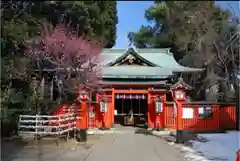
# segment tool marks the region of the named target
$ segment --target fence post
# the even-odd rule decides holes
[[[19,116],[18,129],[17,135],[19,135],[20,128],[21,124],[22,116],[22,115]]]
[[[58,124],[56,131],[57,138],[56,142],[57,146],[59,145],[59,141],[60,131],[60,114],[58,115],[58,119],[57,126]]]
[[[71,129],[71,125],[72,117],[70,113],[68,113],[67,117],[69,118],[67,119],[68,121],[67,120],[68,125],[67,129],[68,128],[67,140],[68,142],[70,130]]]
[[[38,115],[39,114],[36,114],[35,121],[35,131],[36,137],[38,132],[37,128],[37,124],[38,120],[37,121]]]
[[[38,140],[38,114],[36,114],[35,117],[35,131],[34,140]]]

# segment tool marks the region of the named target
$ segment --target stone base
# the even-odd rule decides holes
[[[76,138],[77,142],[86,142],[87,140],[87,136],[88,132],[87,134],[87,129],[76,129]]]
[[[151,130],[158,131],[165,131],[169,129],[164,128],[154,128]]]
[[[110,128],[99,128],[99,130],[110,130]]]

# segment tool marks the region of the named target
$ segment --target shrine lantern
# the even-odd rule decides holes
[[[163,103],[162,102],[158,100],[158,101],[155,102],[155,111],[156,113],[160,113],[163,112]]]
[[[187,101],[187,95],[189,90],[192,90],[192,87],[185,83],[181,77],[180,77],[177,83],[173,84],[170,89],[172,93],[173,99],[178,101],[183,102]]]
[[[103,93],[102,92],[99,98],[100,108],[100,112],[102,113],[106,113],[107,111],[107,103],[109,100],[109,98],[107,97],[108,96]]]
[[[107,103],[105,101],[101,101],[100,104],[100,112],[105,113],[107,112]]]
[[[154,98],[153,99],[154,103],[155,101],[155,112],[158,114],[162,112],[163,112],[163,97],[159,96],[158,96]]]

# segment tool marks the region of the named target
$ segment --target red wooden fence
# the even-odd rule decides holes
[[[188,108],[192,109],[193,113],[193,117],[191,118],[182,118],[181,121],[182,123],[183,129],[188,130],[222,130],[235,129],[236,127],[236,109],[235,105],[231,104],[209,104],[205,103],[191,102],[192,103],[188,103],[182,104],[182,108]],[[168,102],[165,109],[166,111],[165,119],[166,127],[170,129],[176,129],[176,112],[174,112],[174,106],[173,102]],[[199,112],[199,109],[207,109],[208,113],[208,117],[201,116]]]
[[[223,130],[235,129],[236,127],[236,108],[234,104],[219,104],[209,103],[189,102],[191,103],[186,103],[182,104],[181,103],[183,111],[185,108],[190,109],[191,109],[193,113],[192,117],[186,118],[181,117],[181,128],[187,130]],[[176,129],[176,121],[177,117],[176,115],[177,111],[174,107],[174,103],[172,102],[167,102],[165,105],[164,112],[165,118],[164,123],[166,128],[171,129]],[[97,103],[93,105],[91,105],[91,107],[89,111],[88,110],[87,121],[87,128],[95,128],[100,125],[99,118],[102,116],[98,115],[99,113],[99,108],[96,108]],[[54,114],[54,115],[58,114],[62,114],[68,112],[73,112],[75,108],[72,106],[67,105],[63,105],[59,107],[59,108]],[[208,115],[200,115],[200,109],[205,110],[206,108],[207,114]],[[80,111],[79,111],[77,116],[81,116]]]

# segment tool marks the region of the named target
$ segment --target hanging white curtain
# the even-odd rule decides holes
[[[174,109],[173,113],[174,119],[177,115],[177,104],[176,105],[175,101],[173,105]]]

